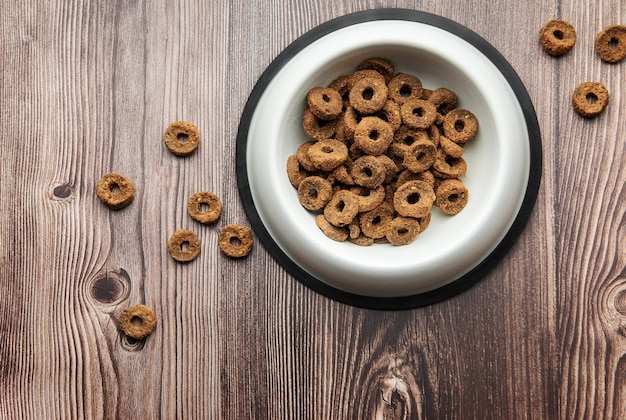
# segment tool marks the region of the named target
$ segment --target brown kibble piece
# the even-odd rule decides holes
[[[105,175],[97,182],[96,189],[96,194],[101,201],[111,209],[118,210],[126,207],[133,201],[135,190],[133,182],[128,178],[122,175],[115,173],[110,173]]]
[[[384,164],[378,160],[375,156],[366,155],[355,160],[352,169],[351,174],[354,180],[355,184],[361,186],[372,189],[376,188],[382,184],[386,176],[386,172]]]
[[[319,118],[312,113],[310,109],[306,108],[303,112],[303,128],[307,136],[312,139],[317,140],[330,139],[336,134],[337,120],[326,121]]]
[[[153,310],[147,306],[140,304],[125,307],[121,313],[118,321],[120,330],[127,336],[136,340],[142,340],[152,333],[156,326],[157,321],[156,316]]]
[[[319,87],[315,87],[310,90],[307,95],[307,103],[310,110],[315,116],[322,120],[335,120],[341,113],[343,108],[343,104],[341,96],[338,91],[331,88]]]
[[[578,85],[575,89],[572,98],[572,104],[575,111],[580,115],[587,118],[592,118],[597,116],[603,112],[608,105],[610,96],[608,89],[603,84],[595,82],[586,82]]]
[[[409,170],[415,173],[423,172],[429,169],[432,165],[434,163],[437,149],[433,143],[428,139],[421,138],[416,141],[410,146],[407,149],[404,154],[404,158],[403,165]]]
[[[626,25],[611,25],[602,29],[595,39],[595,48],[598,55],[602,60],[608,63],[617,63],[626,58]]]
[[[377,239],[382,238],[386,235],[389,224],[394,217],[394,210],[392,206],[385,202],[382,202],[379,206],[372,210],[361,214],[359,218],[360,221],[361,231],[364,235],[373,239]]]
[[[388,123],[377,117],[369,116],[370,117],[365,117],[357,124],[354,134],[354,144],[365,153],[369,155],[381,155],[386,151],[393,139],[393,131],[391,127]]]
[[[438,149],[432,168],[434,175],[440,178],[459,178],[465,175],[467,170],[467,165],[465,160],[461,157],[456,158],[446,155],[442,149]]]
[[[177,156],[183,157],[192,154],[198,147],[200,143],[200,137],[199,132],[196,126],[190,122],[181,120],[174,122],[168,126],[163,136],[163,141],[170,152]]]
[[[422,181],[416,180],[407,182],[398,187],[394,195],[393,205],[397,213],[402,216],[418,218],[426,216],[429,213],[435,199],[435,193],[430,185]]]
[[[444,135],[450,140],[458,144],[463,145],[475,137],[478,131],[478,121],[474,114],[466,109],[455,109],[451,111],[444,117],[443,126]]]
[[[435,206],[439,208],[443,213],[450,215],[458,214],[466,205],[468,201],[468,190],[459,179],[446,179],[441,182],[437,188],[436,195]]]
[[[558,20],[554,19],[547,22],[540,30],[539,39],[544,50],[549,54],[553,56],[560,56],[565,54],[572,49],[576,41],[576,32],[574,27],[570,23],[563,20]]]
[[[330,139],[326,139],[317,141],[308,148],[307,153],[310,161],[315,167],[324,171],[331,171],[344,163],[348,157],[348,150],[345,144],[341,141]]]
[[[323,209],[333,195],[332,186],[329,181],[318,176],[310,176],[303,179],[298,186],[298,195],[301,205],[308,210],[314,211]]]
[[[425,129],[435,122],[437,116],[436,107],[432,103],[422,99],[412,99],[405,102],[401,107],[401,115],[403,123],[412,128],[417,129]]]
[[[250,252],[254,243],[251,229],[245,226],[234,224],[230,224],[223,227],[219,234],[218,241],[218,245],[223,253],[230,258],[239,258],[247,256]]]
[[[385,82],[389,83],[393,76],[394,72],[394,67],[392,63],[387,58],[373,57],[365,60],[358,65],[358,70],[364,70],[368,69],[377,71],[379,73],[385,78]]]
[[[302,180],[311,174],[302,167],[296,155],[292,155],[288,157],[286,167],[289,180],[292,185],[297,188]]]
[[[393,246],[402,246],[412,243],[419,234],[421,230],[419,222],[417,219],[398,216],[389,223],[388,229],[386,234],[386,238]]]
[[[384,82],[378,79],[372,77],[368,77],[355,82],[350,91],[349,98],[351,106],[360,113],[366,115],[371,115],[381,110],[386,102],[388,89]]]
[[[455,158],[459,158],[463,156],[464,150],[462,146],[450,140],[444,136],[440,136],[440,147],[446,155]]]
[[[174,260],[185,263],[191,261],[197,257],[201,250],[200,240],[194,232],[183,229],[178,229],[170,238],[167,244],[169,253]]]
[[[343,227],[349,225],[353,220],[359,211],[359,201],[355,195],[349,190],[338,190],[333,196],[324,208],[323,214],[328,222],[337,227]]]
[[[422,98],[422,83],[420,79],[414,75],[403,73],[397,73],[388,84],[388,94],[389,98],[401,106],[406,102],[413,99],[418,99]]]
[[[201,223],[210,224],[217,222],[222,214],[222,203],[218,196],[211,192],[197,192],[189,199],[187,207],[189,215],[195,220]],[[206,205],[207,209],[203,209]]]
[[[452,90],[442,87],[434,90],[429,96],[427,100],[435,105],[436,109],[439,114],[444,115],[456,108],[458,101],[458,97]]]
[[[340,242],[346,241],[348,237],[349,233],[347,227],[337,227],[329,223],[323,214],[318,214],[315,219],[316,224],[325,235],[331,239],[335,241]]]

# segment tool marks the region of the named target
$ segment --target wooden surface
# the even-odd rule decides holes
[[[22,1],[0,0],[0,133],[0,418],[118,417],[123,418],[450,418],[626,418],[626,134],[625,63],[610,66],[594,56],[593,39],[602,26],[626,22],[626,0],[563,1],[363,1],[359,0],[187,1]],[[235,140],[239,117],[255,82],[274,57],[301,34],[327,20],[354,11],[381,7],[405,7],[439,14],[463,24],[487,39],[509,60],[525,84],[535,105],[543,137],[543,178],[536,206],[524,233],[502,262],[469,291],[433,306],[398,312],[372,311],[346,306],[312,292],[286,273],[258,243],[247,260],[232,261],[219,254],[216,234],[227,223],[248,224],[238,194],[235,176]],[[109,170],[125,174],[135,181],[138,192],[132,206],[112,213],[95,198],[95,182]],[[587,80],[604,82],[613,96],[606,114],[588,121],[571,112],[570,99],[574,85]],[[578,41],[572,53],[557,59],[545,55],[536,41],[541,25],[552,18],[565,18],[578,28]],[[195,122],[204,137],[199,153],[183,160],[164,149],[160,138],[166,126],[177,118]],[[125,306],[137,303],[149,304],[158,314],[158,327],[146,341],[130,342],[117,330],[117,317]],[[202,227],[185,215],[186,199],[200,189],[216,192],[226,205],[218,226]],[[173,262],[164,245],[178,227],[197,230],[204,247],[200,258],[187,266]]]

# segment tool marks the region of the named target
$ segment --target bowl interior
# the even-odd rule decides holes
[[[335,288],[360,295],[378,297],[397,297],[423,293],[452,282],[471,270],[493,251],[511,226],[520,208],[529,176],[530,157],[527,132],[521,108],[512,89],[495,65],[470,43],[438,27],[416,22],[387,20],[361,23],[334,31],[305,47],[285,64],[270,82],[260,98],[251,121],[248,136],[247,163],[251,195],[260,218],[274,241],[288,257],[309,274]],[[308,90],[316,86],[326,86],[337,77],[354,71],[359,62],[370,57],[385,57],[391,60],[397,72],[411,73],[419,77],[426,88],[448,87],[459,96],[459,107],[470,109],[479,120],[479,134],[464,147],[468,170],[463,180],[469,191],[469,205],[458,215],[448,217],[433,207],[431,225],[410,245],[401,247],[383,244],[364,247],[331,241],[315,226],[314,215],[302,207],[286,175],[285,165],[287,160],[307,138],[302,129],[302,115]]]

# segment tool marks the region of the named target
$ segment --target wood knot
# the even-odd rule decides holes
[[[626,290],[623,290],[616,293],[614,301],[615,308],[617,312],[624,316],[626,316]]]
[[[381,380],[381,393],[382,403],[378,407],[375,418],[378,419],[407,419],[410,411],[409,405],[410,403],[410,396],[407,383],[403,379],[391,374]]]
[[[74,190],[74,187],[70,184],[65,184],[57,185],[53,190],[53,194],[55,198],[60,199],[64,199],[69,197],[73,194]]]
[[[137,340],[131,337],[127,336],[122,332],[119,332],[120,338],[120,346],[125,350],[131,352],[137,352],[141,351],[145,347],[146,339]]]
[[[99,303],[107,305],[113,304],[127,297],[129,292],[130,284],[130,278],[127,272],[122,267],[117,270],[106,270],[101,272],[95,276],[91,285],[91,296]]]

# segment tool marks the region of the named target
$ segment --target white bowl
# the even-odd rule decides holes
[[[302,37],[283,52],[261,77],[246,106],[238,136],[238,177],[241,196],[254,229],[264,244],[292,274],[313,288],[336,299],[355,305],[378,308],[419,306],[463,290],[460,279],[471,285],[484,270],[479,268],[487,261],[492,265],[504,252],[494,253],[498,247],[508,248],[521,231],[533,206],[539,181],[541,158],[539,131],[533,109],[523,86],[506,61],[480,37],[460,25],[436,16],[414,11],[386,9],[350,15],[331,22]],[[448,87],[459,96],[459,107],[470,109],[479,120],[478,136],[466,145],[464,157],[469,168],[463,180],[469,191],[469,203],[459,215],[447,216],[434,207],[430,226],[410,245],[397,247],[387,244],[360,247],[348,242],[335,242],[326,237],[315,224],[314,215],[299,204],[297,193],[286,176],[285,162],[307,138],[302,129],[302,115],[308,90],[316,86],[326,86],[337,77],[354,71],[358,63],[369,57],[387,57],[398,71],[417,75],[426,88]]]

